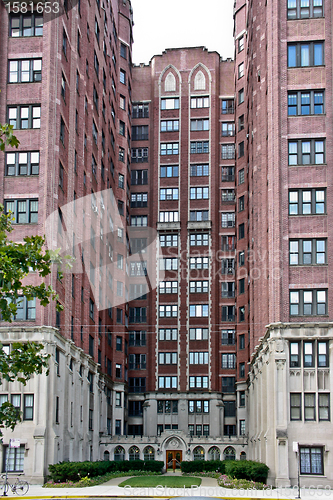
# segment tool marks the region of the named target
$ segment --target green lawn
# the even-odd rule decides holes
[[[168,476],[143,476],[139,477],[133,477],[119,484],[120,487],[128,486],[135,487],[155,487],[160,486],[174,488],[182,488],[184,487],[189,488],[193,485],[198,486],[201,484],[201,478],[197,477]]]

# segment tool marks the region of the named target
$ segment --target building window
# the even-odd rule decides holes
[[[222,236],[221,239],[221,250],[224,251],[231,251],[235,250],[235,236],[228,235],[226,236]]]
[[[235,297],[235,283],[233,282],[222,282],[221,285],[221,297],[224,298],[231,298]]]
[[[149,116],[149,104],[137,103],[138,104],[133,104],[132,109],[132,118],[148,118]]]
[[[41,105],[27,105],[29,106],[21,105],[17,106],[9,106],[7,109],[8,123],[14,127],[12,128],[17,130],[21,129],[40,129],[41,123]]]
[[[195,142],[191,142],[190,145],[190,153],[193,154],[197,154],[208,153],[209,151],[209,141],[197,141]]]
[[[161,123],[160,127],[160,131],[163,132],[179,131],[179,121],[178,119],[176,120],[162,120]]]
[[[163,223],[168,222],[178,222],[179,220],[179,212],[177,211],[167,211],[165,212],[159,212],[159,222]]]
[[[232,99],[224,99],[226,100],[222,100],[221,106],[221,110],[222,114],[233,114],[234,112],[234,100]]]
[[[208,246],[209,242],[209,234],[207,233],[191,233],[190,236],[190,246]]]
[[[222,160],[229,159],[234,159],[235,157],[235,145],[233,144],[224,144],[222,145],[221,146],[221,158]]]
[[[238,239],[240,240],[244,238],[245,236],[245,227],[244,223],[243,223],[239,225],[238,230],[239,236],[238,234]]]
[[[24,59],[22,60],[11,60],[7,63],[9,64],[8,79],[9,83],[17,83],[36,82],[40,82],[42,78],[42,59]]]
[[[234,369],[236,366],[236,355],[232,353],[224,353],[226,354],[222,354],[222,369]]]
[[[177,270],[178,268],[178,258],[160,258],[160,270]]]
[[[209,360],[208,352],[190,352],[189,355],[189,364],[199,365],[208,364]]]
[[[130,354],[129,357],[129,369],[132,370],[142,370],[146,369],[146,354]]]
[[[235,401],[225,401],[224,404],[224,416],[227,417],[235,417],[236,415],[236,405]]]
[[[312,316],[327,315],[327,290],[291,290],[290,293],[290,316]]]
[[[301,446],[300,449],[300,474],[322,475],[324,474],[323,461],[323,447],[305,447]]]
[[[323,9],[323,0],[288,0],[287,9],[287,14],[288,20],[300,19],[309,18],[323,17],[324,14]]]
[[[148,184],[148,170],[132,170],[131,173],[131,185],[144,185]]]
[[[161,166],[160,169],[160,176],[161,178],[170,177],[178,177],[179,173],[179,169],[178,165],[172,165],[168,166]]]
[[[320,41],[313,41],[315,42],[297,43],[288,43],[288,68],[298,67],[302,67],[319,66],[324,65],[324,42]]]
[[[318,353],[318,367],[327,367],[329,366],[328,361],[328,344],[325,342],[319,342],[318,340],[317,346],[318,350],[317,355]]]
[[[307,421],[312,421],[316,420],[316,413],[315,394],[313,393],[305,393],[304,396],[304,419]]]
[[[221,181],[224,182],[231,182],[235,180],[235,167],[231,166],[227,166],[229,167],[222,167],[221,176]]]
[[[144,377],[130,377],[129,380],[129,392],[132,393],[142,393],[146,391],[146,378]]]
[[[240,420],[239,423],[239,432],[240,436],[245,436],[246,432],[245,420]]]
[[[23,420],[33,420],[34,400],[34,395],[32,394],[24,394],[23,397]]]
[[[170,389],[177,389],[177,376],[159,376],[158,379],[158,386],[159,388]]]
[[[235,331],[234,329],[228,330],[222,330],[221,333],[222,345],[234,345],[235,343]]]
[[[243,362],[239,364],[239,377],[241,378],[245,378],[245,363]]]
[[[244,62],[243,62],[238,65],[238,79],[242,78],[244,75]]]
[[[221,227],[224,228],[231,228],[235,227],[235,213],[233,212],[226,212],[221,214]]]
[[[131,137],[132,141],[147,140],[148,140],[148,125],[139,125],[135,126],[132,126],[132,133]]]
[[[39,175],[39,159],[40,157],[39,152],[19,152],[14,153],[6,153],[6,176],[21,176]]]
[[[43,16],[22,14],[18,16],[10,15],[10,28],[9,37],[22,37],[43,36]]]
[[[209,315],[209,308],[208,304],[191,305],[190,303],[189,309],[189,313],[190,317],[208,317]]]
[[[179,362],[177,361],[178,355],[177,357],[177,352],[159,352],[158,356],[158,360],[159,364],[164,364],[168,365],[173,364],[175,365]]]
[[[163,341],[166,340],[166,341],[173,340],[177,340],[178,336],[178,330],[175,328],[162,328],[160,329],[159,330],[159,340]]]
[[[195,388],[193,389],[197,388],[208,389],[208,376],[190,376],[189,379],[189,387],[190,389]]]
[[[209,119],[192,119],[190,122],[190,130],[193,131],[208,131],[209,129]]]
[[[131,153],[131,162],[133,163],[148,162],[148,148],[132,148]],[[145,171],[141,171],[143,172],[147,172],[146,169]]]
[[[208,269],[209,267],[209,257],[190,257],[189,266],[190,269]]]
[[[209,199],[209,187],[191,187],[190,190],[190,199],[192,200],[194,200],[199,199],[197,200],[205,199]]]
[[[326,210],[326,189],[301,189],[297,190],[289,190],[289,215],[306,215],[321,214],[325,214]]]
[[[190,281],[190,293],[207,293],[209,288],[209,281]]]
[[[146,346],[146,331],[134,331],[129,333],[129,345],[132,346]]]
[[[290,396],[290,419],[293,420],[301,420],[302,418],[301,403],[301,394],[299,393],[291,393]]]
[[[189,336],[190,340],[208,340],[208,332],[209,332],[208,328],[190,328],[189,331]]]
[[[330,421],[330,394],[319,393],[318,396],[318,413],[319,421]]]
[[[143,208],[147,207],[148,193],[135,193],[131,194],[131,208]]]
[[[242,36],[238,39],[238,53],[239,53],[244,50],[244,35]]]
[[[177,247],[178,245],[178,234],[174,234],[170,233],[172,234],[160,234],[160,246],[163,247]]]
[[[190,221],[194,222],[207,221],[209,220],[209,211],[207,210],[202,210],[198,211],[190,211]]]
[[[239,89],[238,96],[238,103],[239,105],[243,103],[244,101],[245,96],[244,92],[244,88],[240,90]]]
[[[38,200],[27,200],[20,199],[16,200],[4,200],[5,210],[6,215],[11,211],[13,218],[13,224],[33,224],[38,223]]]
[[[234,136],[235,134],[235,124],[232,122],[223,122],[222,124],[221,133],[222,137]]]
[[[225,393],[234,393],[235,391],[235,377],[222,377],[222,392]]]
[[[231,258],[226,258],[228,259],[221,259],[221,269],[220,267],[221,274],[234,274],[235,272],[235,259]]]
[[[179,98],[162,98],[161,101],[161,110],[178,109],[179,109]]]
[[[147,308],[145,307],[130,307],[129,310],[129,322],[132,323],[142,323],[147,321]]]
[[[5,451],[4,464],[8,464],[7,468],[8,472],[14,472],[16,473],[24,471],[24,459],[25,447],[26,446],[22,445],[18,448],[11,448],[7,446],[3,446]]]
[[[199,108],[208,108],[209,106],[209,97],[207,96],[201,96],[199,97],[191,97],[191,107],[192,109]]]
[[[209,174],[209,165],[207,164],[200,165],[196,164],[197,165],[190,165],[190,175],[191,177],[195,177],[208,176]]]
[[[161,143],[160,146],[160,155],[178,155],[179,153],[179,143]]]
[[[178,293],[178,281],[163,281],[159,283],[159,293],[161,294],[165,294]]]
[[[317,240],[290,240],[289,245],[289,261],[290,265],[301,265],[322,264],[326,264],[326,243],[327,243],[326,239],[321,240]]]
[[[160,199],[161,201],[170,200],[178,200],[179,198],[179,192],[178,188],[161,188],[160,191]]]
[[[305,115],[315,115],[324,113],[324,90],[309,90],[307,91],[293,91],[288,93],[288,116]]]
[[[308,165],[325,164],[325,140],[322,139],[318,140],[313,139],[311,140],[307,140],[289,141],[288,146],[288,162],[289,166],[300,165]]]
[[[173,317],[178,317],[178,305],[174,305],[170,304],[171,305],[159,305],[159,317],[163,318],[164,317],[168,318]]]

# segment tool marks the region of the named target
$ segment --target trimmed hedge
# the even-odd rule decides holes
[[[225,473],[225,461],[215,460],[207,460],[209,461],[201,460],[196,460],[192,461],[181,461],[181,468],[182,472],[187,473],[199,472],[210,471]]]
[[[269,469],[268,466],[262,463],[249,460],[226,460],[222,461],[216,460],[209,461],[199,460],[193,461],[183,461],[181,464],[181,468],[182,472],[187,473],[213,471],[217,471],[221,473],[237,479],[245,479],[265,483],[267,479]]]
[[[49,465],[49,478],[55,482],[78,481],[82,478],[87,476],[91,477],[102,476],[109,472],[119,472],[134,471],[132,470],[138,471],[161,472],[165,462],[150,460],[148,461],[138,460],[132,461],[103,461],[91,462],[87,461],[83,462],[62,462],[57,464]]]
[[[233,477],[237,479],[244,479],[251,480],[257,482],[266,483],[267,478],[269,470],[269,467],[263,463],[258,462],[249,460],[226,460],[225,463],[225,473],[229,476]]]

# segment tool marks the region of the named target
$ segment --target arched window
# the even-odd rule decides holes
[[[176,80],[174,75],[170,72],[169,72],[165,80],[165,91],[175,91],[176,89]]]
[[[193,454],[194,460],[204,460],[205,456],[204,449],[200,446],[198,446],[194,449]]]
[[[208,460],[220,460],[220,451],[218,447],[214,446],[210,448],[208,452]]]
[[[132,446],[129,450],[129,460],[139,460],[140,456],[140,451],[138,447],[136,446]]]
[[[105,450],[104,453],[104,461],[109,461],[110,459],[110,454],[108,450]]]
[[[114,451],[114,460],[117,461],[123,461],[125,458],[125,451],[123,447],[121,446],[117,446]]]
[[[196,74],[194,82],[194,89],[197,90],[205,90],[206,86],[205,76],[204,75],[202,71],[200,71]]]
[[[246,460],[246,452],[242,451],[240,454],[240,460]]]
[[[144,456],[144,460],[146,461],[151,460],[155,460],[155,451],[153,447],[152,446],[148,446],[144,448],[143,452]]]
[[[224,455],[224,460],[234,460],[236,459],[236,455],[235,450],[233,447],[229,446],[230,447],[225,448],[223,455]]]

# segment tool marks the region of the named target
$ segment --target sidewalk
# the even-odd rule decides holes
[[[96,486],[80,488],[44,488],[40,485],[31,485],[28,493],[24,496],[19,497],[15,496],[10,492],[8,497],[30,500],[45,499],[86,498],[94,499],[105,498],[126,498],[130,499],[143,498],[159,498],[188,497],[194,500],[198,497],[214,497],[226,499],[232,499],[242,500],[255,498],[258,500],[270,499],[274,500],[293,499],[298,498],[297,489],[288,489],[284,488],[269,490],[235,490],[218,487],[216,479],[205,477],[202,478],[202,482],[200,487],[186,488],[172,488],[168,487],[152,488],[138,488],[126,487],[124,488],[117,486],[128,477],[121,477],[119,478],[114,478],[104,484]],[[333,491],[323,490],[301,490],[301,498],[310,500],[324,499],[333,500]]]

